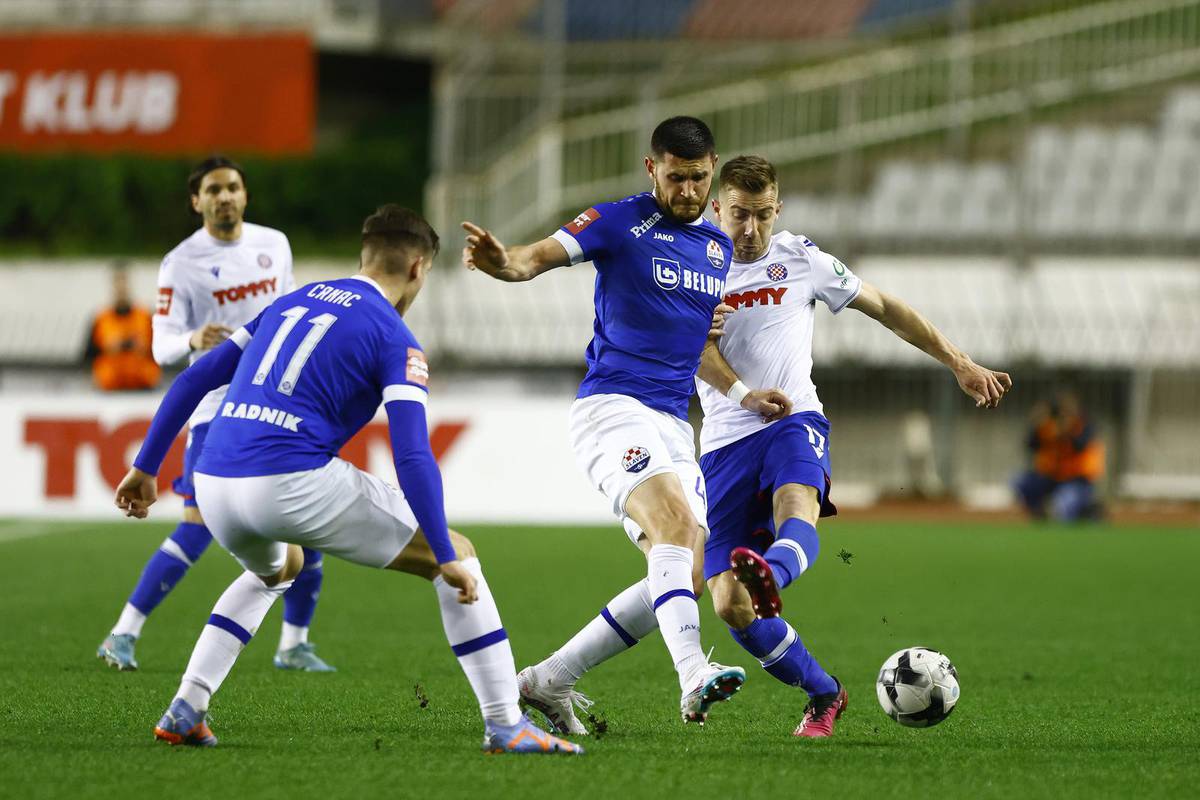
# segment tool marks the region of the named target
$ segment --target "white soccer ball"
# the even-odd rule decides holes
[[[956,670],[947,657],[941,653],[924,647],[910,647],[894,653],[882,665],[877,681],[877,696],[882,709],[893,719],[906,727],[930,727],[946,719],[956,706],[960,693]]]

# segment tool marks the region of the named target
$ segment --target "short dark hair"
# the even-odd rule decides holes
[[[189,196],[199,194],[200,189],[204,176],[217,169],[227,168],[235,170],[239,174],[245,186],[245,174],[241,165],[222,155],[214,154],[195,166],[189,175],[188,184]]]
[[[651,136],[651,149],[657,159],[668,153],[682,159],[695,159],[715,155],[715,143],[713,135],[708,126],[701,120],[690,116],[677,116],[666,119],[657,126]]]
[[[436,256],[440,247],[438,235],[431,225],[417,212],[397,204],[386,204],[377,208],[375,212],[365,219],[362,228],[362,244],[364,249],[384,249],[399,248],[414,249],[425,255]]]
[[[719,183],[720,188],[732,188],[755,194],[763,192],[773,186],[778,186],[777,174],[774,165],[765,158],[754,155],[743,155],[730,160],[724,164],[720,172]]]

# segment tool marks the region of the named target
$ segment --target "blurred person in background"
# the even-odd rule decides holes
[[[191,363],[226,340],[234,330],[250,322],[275,299],[295,289],[289,240],[281,231],[243,221],[249,197],[242,168],[224,156],[212,156],[195,167],[188,179],[189,208],[202,219],[202,226],[172,250],[161,262],[152,347],[154,358],[162,366],[186,359]],[[97,657],[121,671],[136,670],[135,645],[146,619],[183,578],[213,539],[195,503],[192,473],[203,449],[208,428],[224,397],[227,386],[208,394],[190,417],[183,475],[173,483],[173,490],[184,498],[183,520],[148,560],[114,627],[97,649]],[[274,661],[277,668],[314,672],[335,671],[317,655],[307,636],[323,581],[322,553],[305,547],[303,569],[284,596],[283,628]]]
[[[161,369],[153,357],[151,348],[152,332],[151,314],[146,308],[134,304],[130,295],[127,265],[118,261],[113,268],[113,300],[111,305],[98,313],[90,326],[84,357],[90,363],[94,384],[103,391],[145,390],[155,387],[161,376]]]
[[[1082,411],[1077,395],[1069,390],[1058,393],[1054,401],[1036,403],[1031,416],[1031,425],[1026,442],[1032,461],[1031,468],[1017,478],[1013,485],[1022,504],[1034,520],[1046,519],[1048,514],[1061,521],[1097,520],[1102,516],[1102,507],[1096,495],[1096,484],[1104,474],[1105,458],[1103,443],[1098,437],[1094,425]]]

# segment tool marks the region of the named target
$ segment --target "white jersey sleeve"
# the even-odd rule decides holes
[[[810,257],[811,269],[809,273],[814,296],[826,304],[832,313],[837,314],[853,301],[861,291],[862,283],[860,278],[853,274],[845,264],[835,257],[823,251],[809,240],[803,237],[796,237],[802,239]]]
[[[185,287],[180,285],[183,276],[178,274],[170,253],[163,260],[159,270],[156,312],[153,318],[152,353],[156,362],[161,365],[173,364],[189,355],[191,351],[189,340],[193,329],[193,316],[189,294]]]
[[[297,288],[293,268],[293,254],[290,248],[290,241],[284,234],[280,233],[283,239],[282,250],[286,255],[286,261],[283,272],[282,289],[279,293],[280,295],[287,294],[293,291]]]

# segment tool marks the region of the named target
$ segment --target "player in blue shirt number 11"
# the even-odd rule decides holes
[[[446,636],[477,697],[485,723],[484,751],[495,753],[580,753],[583,749],[540,730],[520,713],[514,655],[471,542],[446,526],[441,477],[430,446],[426,421],[428,366],[420,345],[401,318],[419,293],[438,248],[438,235],[420,215],[396,205],[383,206],[364,221],[359,274],[311,284],[276,299],[254,319],[181,373],[162,401],[134,465],[117,490],[115,503],[130,517],[145,518],[156,499],[155,477],[170,446],[193,410],[210,390],[229,384],[194,471],[195,499],[214,537],[246,569],[221,595],[199,637],[175,697],[155,729],[156,738],[174,744],[213,746],[217,742],[205,719],[209,703],[276,599],[291,585],[303,563],[302,546],[359,564],[414,574],[434,582]],[[336,456],[344,444],[373,417],[382,403],[387,412],[395,471],[403,492]]]

